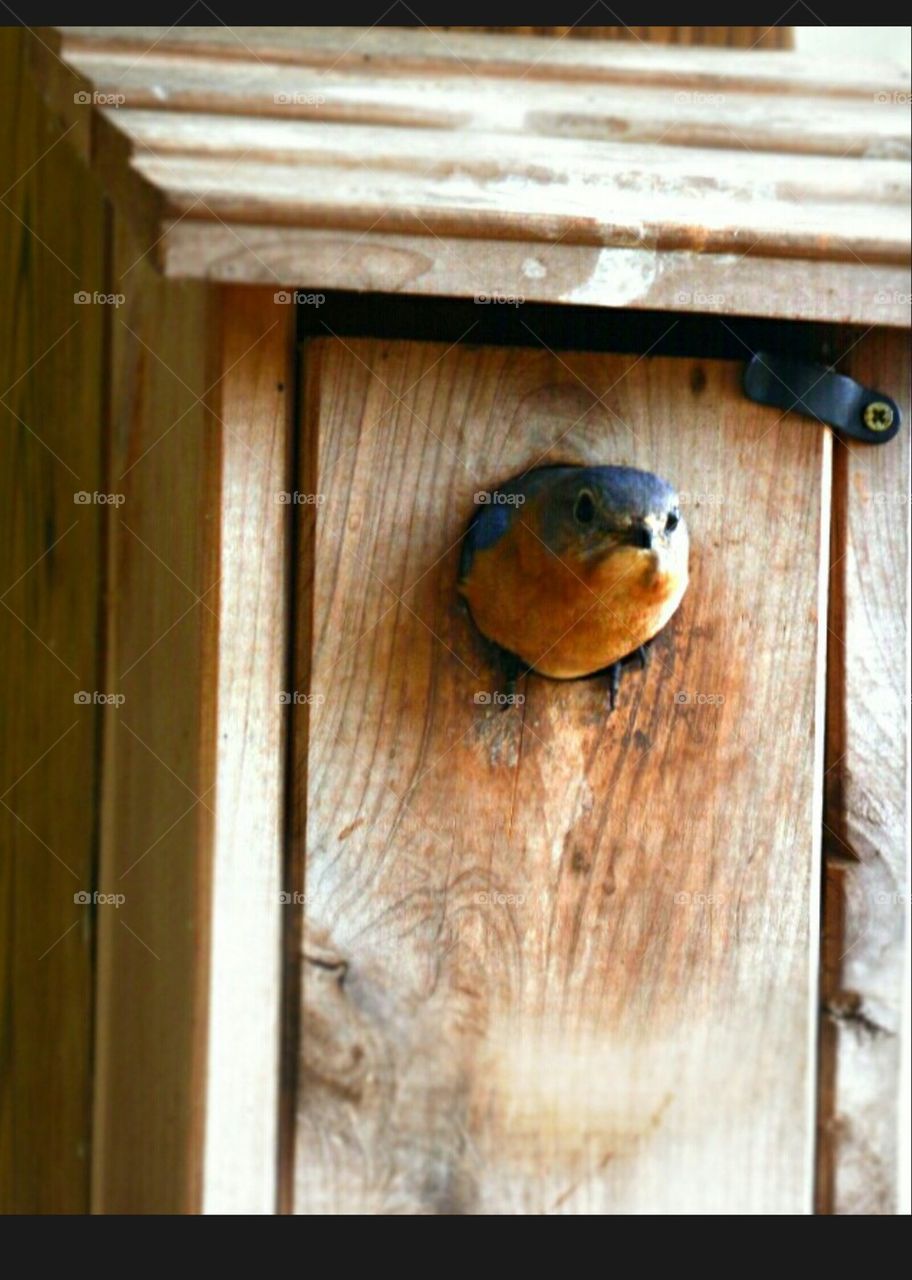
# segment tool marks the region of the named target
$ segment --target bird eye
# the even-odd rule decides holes
[[[680,520],[680,516],[678,511],[674,510],[669,512],[666,518],[666,530],[671,533],[677,526]]]
[[[596,510],[592,495],[588,490],[584,490],[578,495],[574,509],[574,515],[577,522],[583,525],[591,524],[595,517]]]

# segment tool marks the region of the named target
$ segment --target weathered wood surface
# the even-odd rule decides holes
[[[0,971],[3,1011],[0,1057],[0,1213],[85,1213],[89,1196],[94,933],[96,916],[114,908],[76,902],[75,895],[95,891],[100,722],[116,712],[95,702],[74,702],[76,694],[101,692],[99,629],[101,549],[109,510],[93,499],[105,486],[102,456],[104,330],[111,308],[75,301],[78,292],[105,293],[104,204],[99,188],[57,131],[51,129],[27,67],[25,33],[0,29],[0,475],[3,563],[0,585],[0,643],[3,680],[0,770],[0,913],[3,923]],[[94,495],[91,502],[73,501],[78,492]]]
[[[230,283],[244,278],[261,285],[299,278],[329,288],[429,296],[467,296],[495,306],[544,298],[570,305],[600,305],[609,294],[615,304],[647,309],[777,317],[787,311],[791,319],[864,321],[887,325],[909,325],[909,271],[904,267],[873,267],[862,262],[782,261],[772,265],[769,259],[733,254],[701,255],[551,244],[530,249],[520,242],[371,233],[370,252],[363,250],[363,232],[230,225],[182,221],[164,232],[156,250],[166,273],[181,278],[191,275],[205,258],[211,279]],[[313,299],[313,283],[303,290],[304,297]]]
[[[125,498],[111,531],[106,645],[107,681],[126,701],[105,732],[101,883],[127,898],[118,915],[106,915],[100,926],[93,1205],[101,1212],[273,1212],[275,1205],[275,1131],[277,1110],[280,935],[283,683],[288,629],[285,592],[287,514],[277,495],[287,489],[288,403],[293,308],[274,302],[272,292],[220,293],[200,284],[167,284],[154,276],[134,239],[119,225],[112,268],[126,299],[113,326],[110,483]]]
[[[816,58],[789,52],[768,51],[763,58],[751,57],[751,51],[665,45],[632,41],[605,46],[598,42],[542,41],[535,37],[449,32],[445,37],[427,29],[380,27],[208,27],[61,27],[40,33],[54,50],[145,54],[152,49],[164,57],[178,53],[218,61],[273,61],[292,66],[362,67],[369,62],[382,70],[486,74],[550,79],[559,76],[603,81],[680,84],[683,77],[702,87],[759,87],[785,93],[807,92],[864,98],[884,88],[885,79],[901,79],[907,73],[900,60],[893,64],[849,58]]]
[[[96,94],[116,96],[119,104],[108,112],[114,123],[128,127],[134,110],[203,115],[224,114],[239,120],[310,121],[324,124],[428,128],[439,146],[453,146],[468,131],[501,137],[501,162],[508,168],[520,138],[549,139],[552,156],[558,139],[586,139],[589,155],[599,156],[595,144],[659,144],[724,149],[726,165],[760,152],[900,159],[908,154],[908,126],[899,103],[794,94],[772,104],[770,94],[756,89],[710,93],[680,85],[628,85],[616,90],[564,80],[548,81],[450,74],[444,79],[377,71],[372,67],[354,70],[297,68],[278,63],[228,61],[213,68],[208,60],[166,59],[154,52],[139,62],[134,54],[73,54],[71,62]],[[80,103],[60,102],[69,120],[85,117]],[[403,156],[422,142],[419,134],[401,136]],[[181,142],[178,121],[172,118],[173,136],[164,143],[177,150]],[[218,146],[218,122],[208,122],[214,145]],[[220,122],[230,141],[231,120]],[[456,139],[438,135],[440,130],[456,134]]]
[[[907,945],[908,716],[907,665],[909,438],[907,429],[884,448],[836,445],[831,586],[824,845],[826,852],[824,963],[822,977],[823,1016],[819,1211],[847,1216],[897,1213],[902,981]],[[844,362],[845,370],[868,386],[886,389],[900,404],[907,424],[910,412],[908,344],[890,334],[863,336]]]
[[[105,723],[100,883],[127,899],[122,909],[99,920],[93,1210],[106,1213],[191,1211],[199,1205],[206,1019],[208,859],[213,818],[215,644],[218,572],[213,535],[218,516],[217,423],[202,399],[210,383],[213,300],[205,285],[162,285],[142,258],[142,248],[118,218],[112,252],[112,275],[126,298],[112,326],[108,483],[124,498],[109,533],[105,649],[108,685],[125,699],[120,712]]]
[[[294,1208],[300,1213],[809,1213],[812,1207],[823,652],[829,437],[743,400],[738,364],[325,339],[306,346],[305,457],[299,487],[314,498],[299,561],[302,643],[294,786],[305,908]],[[537,461],[556,458],[637,463],[672,478],[684,494],[693,543],[692,586],[645,676],[630,675],[611,720],[598,683],[523,681],[524,706],[501,713],[480,700],[497,688],[486,654],[454,594],[458,544],[476,492]]]
[[[786,26],[751,27],[747,26],[693,26],[687,27],[665,26],[586,26],[581,24],[572,26],[455,27],[442,26],[434,29],[459,32],[496,32],[551,37],[559,39],[638,41],[662,44],[697,46],[715,46],[752,49],[789,49],[793,47],[792,27]]]
[[[827,75],[798,55],[618,43],[403,30],[265,29],[62,29],[43,33],[35,55],[46,93],[168,274],[321,287],[441,290],[467,296],[496,290],[541,300],[636,306],[741,310],[814,318],[908,325],[909,206],[907,81],[889,66],[871,70],[826,65]],[[737,289],[732,263],[763,257],[766,289]],[[479,272],[476,241],[511,260],[506,270]],[[826,263],[810,302],[804,295],[808,267]],[[707,286],[727,257],[728,287]],[[865,266],[867,290],[852,277]]]
[[[292,307],[274,302],[272,290],[226,289],[219,302],[224,317],[215,408],[221,429],[218,675],[210,954],[203,1210],[208,1213],[272,1214],[276,1211],[282,969],[283,864],[286,791],[285,744],[290,629],[288,586],[292,479],[290,467],[294,356]]]

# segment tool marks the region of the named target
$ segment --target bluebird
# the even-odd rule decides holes
[[[614,709],[623,664],[637,655],[645,666],[646,647],[677,610],[688,584],[689,538],[673,486],[650,472],[622,466],[553,465],[538,468],[513,478],[491,494],[476,495],[480,503],[463,540],[458,585],[478,630],[498,647],[511,691],[523,669],[561,680],[605,673],[609,682],[609,708]]]

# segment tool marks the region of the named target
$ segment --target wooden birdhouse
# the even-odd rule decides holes
[[[419,29],[214,28],[54,28],[9,44],[9,238],[2,354],[12,570],[4,598],[17,744],[3,781],[16,899],[12,966],[30,993],[15,1009],[9,1134],[25,1165],[18,1203],[58,1211],[349,1214],[777,1214],[895,1212],[904,884],[910,266],[908,81],[890,68],[820,63],[793,52],[662,46]],[[529,468],[555,461],[637,466],[676,486],[691,537],[690,588],[643,672],[628,672],[612,715],[598,681],[522,677],[514,703],[497,705],[497,672],[456,590],[460,541],[480,495]]]

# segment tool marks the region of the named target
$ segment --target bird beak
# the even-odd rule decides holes
[[[644,524],[637,524],[631,529],[630,540],[633,546],[642,549],[652,550],[653,546],[653,532],[651,528]]]

